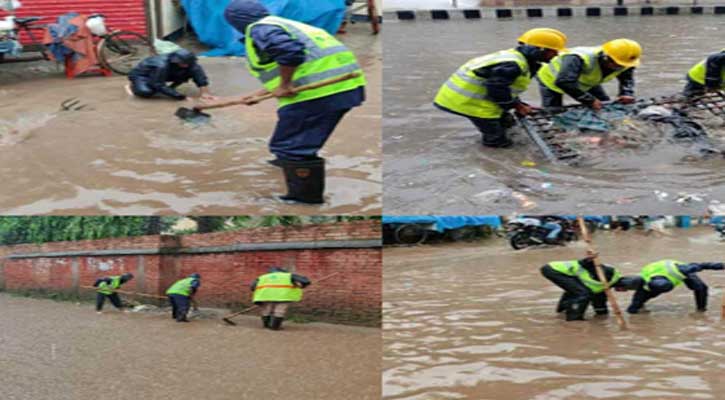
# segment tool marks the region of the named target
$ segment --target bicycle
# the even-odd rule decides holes
[[[144,58],[157,54],[152,42],[145,36],[136,32],[119,30],[113,30],[107,32],[104,25],[101,31],[92,32],[97,56],[101,67],[121,75],[128,75],[133,67]],[[47,29],[48,24],[32,24],[44,18],[44,17],[31,16],[33,17],[14,18],[15,25],[10,34],[0,37],[0,43],[18,40],[21,30],[27,33],[31,40],[29,47],[40,47],[41,56],[31,57],[17,57],[8,59],[4,56],[11,51],[4,52],[0,50],[0,63],[21,62],[26,62],[52,59],[48,52],[32,32],[33,29]],[[92,14],[87,18],[103,18],[103,14]]]

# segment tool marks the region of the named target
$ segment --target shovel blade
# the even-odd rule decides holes
[[[231,320],[227,318],[222,318],[223,321],[229,325],[236,326],[237,324]]]
[[[205,123],[209,121],[211,117],[211,115],[196,109],[192,109],[184,107],[179,107],[175,113],[177,117],[186,121],[196,123]]]

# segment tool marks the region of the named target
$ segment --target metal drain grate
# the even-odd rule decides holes
[[[518,120],[530,138],[548,160],[554,162],[574,163],[582,157],[582,153],[561,138],[566,134],[566,130],[555,123],[553,117],[566,111],[578,108],[584,108],[585,106],[577,104],[549,110],[538,109],[527,116]],[[681,95],[664,96],[642,99],[628,106],[628,115],[634,116],[641,110],[650,106],[661,106],[686,112],[693,109],[708,111],[715,116],[725,118],[725,92],[712,92],[696,98],[688,99]]]

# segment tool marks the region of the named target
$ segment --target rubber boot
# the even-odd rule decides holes
[[[284,160],[282,167],[284,171],[288,192],[285,196],[280,196],[280,199],[300,202],[310,204],[320,204],[325,202],[323,197],[325,176],[324,159],[318,157],[317,159],[297,161],[288,160]]]
[[[275,316],[271,317],[270,329],[273,330],[281,330],[282,328],[282,323],[284,319],[283,317],[273,317]]]
[[[573,301],[569,303],[566,312],[566,321],[574,321],[585,320],[584,316],[588,302]]]
[[[271,323],[271,316],[263,316],[261,317],[263,324],[264,328],[270,328],[271,326],[270,321]]]
[[[569,301],[569,297],[565,292],[561,297],[559,301],[556,310],[557,314],[558,313],[564,312],[568,307]]]
[[[276,159],[267,160],[267,163],[276,167],[282,168],[284,160],[278,158],[274,158]]]

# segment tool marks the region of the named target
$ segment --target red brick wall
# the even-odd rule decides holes
[[[281,266],[310,278],[313,283],[305,292],[303,301],[295,306],[294,312],[314,316],[321,319],[378,325],[380,321],[382,280],[382,254],[380,248],[350,248],[258,251],[239,251],[219,253],[184,254],[177,251],[247,243],[275,243],[362,240],[381,240],[381,227],[379,221],[357,221],[349,223],[266,228],[220,233],[186,235],[178,237],[149,236],[89,241],[48,243],[40,245],[24,245],[0,247],[0,290],[4,286],[6,290],[35,290],[75,292],[74,279],[82,286],[90,286],[99,277],[131,272],[138,277],[123,288],[150,294],[162,294],[174,281],[195,272],[202,274],[202,285],[197,297],[202,306],[240,307],[251,303],[250,284],[270,266]],[[42,257],[34,258],[8,258],[9,255],[74,251],[147,249],[152,251],[161,248],[169,252],[164,254]],[[316,280],[334,273],[339,274],[317,285]],[[73,263],[77,263],[77,275],[73,274]]]

